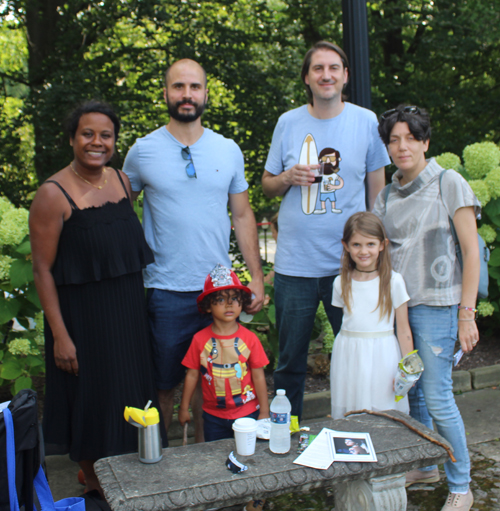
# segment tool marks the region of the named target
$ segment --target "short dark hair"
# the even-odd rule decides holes
[[[313,97],[312,92],[309,85],[305,83],[305,78],[309,71],[313,54],[317,51],[323,49],[333,51],[337,53],[340,57],[345,70],[346,69],[349,70],[349,64],[347,56],[341,47],[335,44],[325,41],[319,41],[313,45],[305,55],[301,71],[301,78],[305,86],[309,102],[312,106],[313,102]]]
[[[208,310],[212,304],[215,304],[217,299],[222,296],[226,299],[230,297],[230,292],[234,290],[236,294],[235,298],[239,303],[242,307],[243,310],[249,306],[252,301],[251,295],[242,289],[229,288],[227,289],[216,291],[205,296],[200,302],[198,306],[200,311],[204,313],[208,313]]]
[[[390,141],[390,136],[395,124],[399,122],[407,123],[409,130],[416,140],[427,142],[430,138],[431,134],[431,128],[430,117],[426,110],[418,107],[413,107],[417,111],[411,112],[409,107],[404,104],[400,104],[389,114],[384,114],[380,117],[378,129],[380,137],[387,147]]]
[[[92,100],[86,101],[78,105],[68,116],[66,122],[66,129],[71,139],[74,139],[79,123],[81,117],[86,114],[93,113],[100,113],[107,116],[112,122],[114,126],[115,143],[117,139],[120,129],[120,121],[113,109],[108,103],[94,99]]]

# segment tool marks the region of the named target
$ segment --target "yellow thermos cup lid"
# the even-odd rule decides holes
[[[159,413],[157,409],[153,407],[146,410],[137,408],[129,407],[125,407],[124,413],[124,417],[127,422],[131,422],[130,419],[135,422],[145,427],[159,423]]]

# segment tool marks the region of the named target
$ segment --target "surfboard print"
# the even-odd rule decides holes
[[[309,165],[318,164],[318,154],[315,140],[311,134],[307,134],[302,145],[299,160],[299,164]],[[307,215],[311,214],[315,210],[319,187],[319,183],[314,183],[309,186],[301,186],[301,199],[302,211]]]

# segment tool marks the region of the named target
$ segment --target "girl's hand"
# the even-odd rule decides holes
[[[76,353],[76,348],[70,337],[66,335],[66,336],[54,339],[54,355],[56,366],[60,369],[69,373],[78,376],[79,368]]]
[[[476,323],[475,321],[462,321],[458,320],[458,336],[462,349],[464,353],[471,352],[476,345],[479,340],[479,335]]]
[[[180,407],[178,414],[178,418],[181,425],[182,426],[183,426],[191,421],[191,417],[188,409],[181,409]]]

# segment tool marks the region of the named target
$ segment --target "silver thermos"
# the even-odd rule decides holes
[[[124,416],[129,423],[138,428],[138,444],[139,460],[144,463],[155,463],[160,461],[162,457],[162,449],[159,420],[159,414],[156,408],[149,408],[151,401],[149,401],[144,410],[130,407],[125,407]]]

